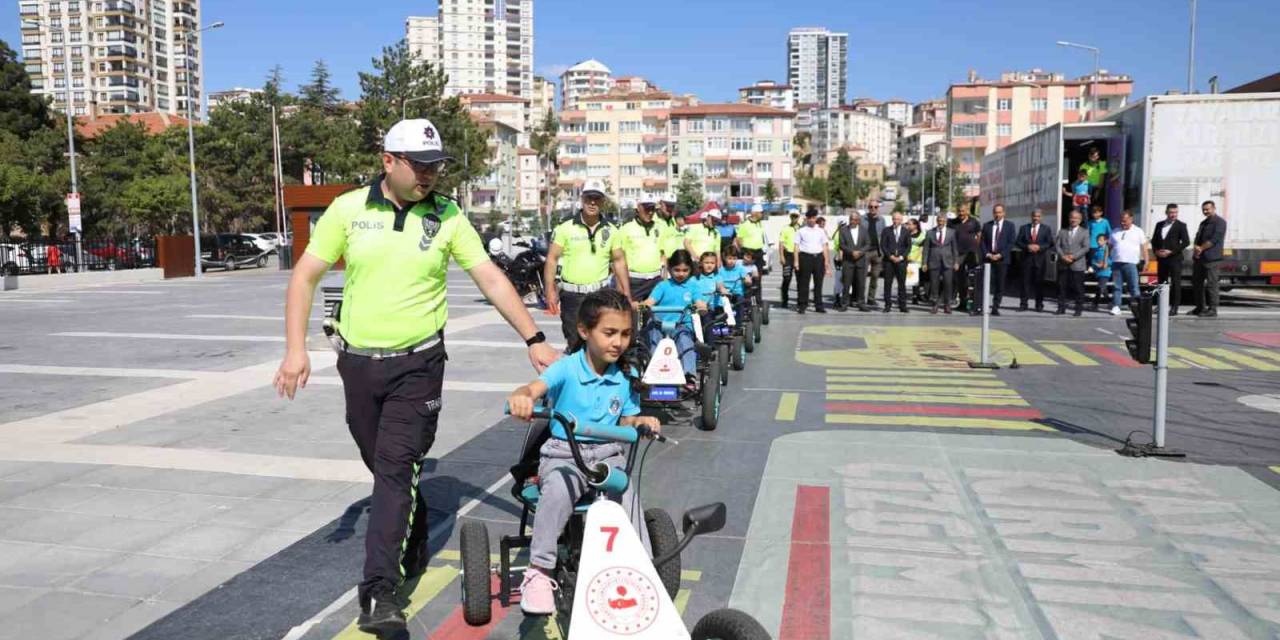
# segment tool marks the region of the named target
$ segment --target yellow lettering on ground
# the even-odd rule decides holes
[[[1280,371],[1280,366],[1275,365],[1225,348],[1203,348],[1202,351],[1223,359],[1227,360],[1261,371]]]
[[[1272,350],[1261,348],[1247,348],[1243,349],[1254,355],[1264,358],[1280,361],[1280,351]]]
[[[929,416],[838,414],[826,415],[826,423],[833,424],[920,427],[969,428],[1032,431],[1054,431],[1051,427],[1024,420],[1005,420],[981,418],[960,418]]]

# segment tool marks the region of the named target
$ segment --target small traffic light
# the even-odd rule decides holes
[[[1153,300],[1150,293],[1144,293],[1136,299],[1130,301],[1129,307],[1134,317],[1125,320],[1133,338],[1125,341],[1129,353],[1136,362],[1143,364],[1151,363],[1152,348]]]

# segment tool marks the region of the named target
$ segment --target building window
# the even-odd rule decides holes
[[[671,134],[674,135],[680,135],[680,120],[672,120],[670,124]]]
[[[1009,99],[1003,98],[998,100],[997,105],[997,109],[1000,111],[1007,111],[1011,110],[1011,100]]]
[[[982,137],[986,136],[986,123],[953,123],[953,137]]]
[[[1011,124],[997,124],[997,132],[998,136],[1011,136]]]
[[[1098,109],[1105,111],[1110,110],[1110,98],[1098,98]]]
[[[588,110],[600,110],[602,107],[602,103],[596,102],[591,103],[587,103],[586,108]]]
[[[734,118],[731,123],[732,125],[732,129],[737,132],[747,132],[751,131],[751,118]]]
[[[635,176],[640,175],[641,166],[637,165],[623,165],[621,168],[621,176]]]
[[[1080,108],[1080,101],[1078,97],[1070,97],[1064,99],[1064,104],[1063,108],[1067,111],[1078,111]]]
[[[699,119],[700,120],[688,120],[686,128],[688,133],[702,133],[704,130],[704,121]]]
[[[671,155],[679,155],[680,151],[680,141],[673,141],[670,143],[671,149]],[[655,152],[646,147],[646,151],[650,153],[655,153]]]
[[[611,174],[609,165],[594,165],[588,166],[587,173],[588,177],[607,177]]]
[[[587,128],[587,133],[606,133],[610,131],[609,122],[589,122]]]
[[[706,141],[706,149],[709,151],[722,151],[727,149],[727,138],[723,137],[709,137]]]
[[[1038,123],[1034,123],[1030,125],[1030,132],[1034,133],[1038,132],[1044,129],[1046,125]]]
[[[604,154],[610,153],[611,145],[606,143],[597,143],[595,144],[589,144],[587,148],[587,153],[591,155]]]
[[[710,130],[714,132],[719,131],[723,131],[727,129],[728,123],[727,119],[721,118],[717,118],[710,120]]]
[[[619,133],[635,133],[641,131],[642,126],[640,121],[621,121],[619,124]]]
[[[752,139],[748,137],[734,137],[732,140],[731,150],[735,151],[751,151],[753,148]]]
[[[756,152],[763,154],[772,154],[772,140],[768,139],[760,139],[756,141]]]
[[[618,149],[619,154],[637,154],[641,153],[641,145],[638,143],[620,143]]]
[[[641,188],[622,188],[620,191],[620,197],[630,199],[639,198],[641,195]]]
[[[772,173],[772,167],[773,163],[769,162],[757,162],[755,170],[757,175],[761,177],[771,177]]]
[[[1047,98],[1031,98],[1031,107],[1032,111],[1047,111],[1048,103]]]
[[[687,154],[695,156],[700,156],[704,154],[704,146],[702,140],[693,140],[688,141],[687,150]]]

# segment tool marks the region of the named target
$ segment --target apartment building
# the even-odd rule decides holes
[[[613,81],[610,69],[598,60],[588,59],[574,65],[560,75],[561,108],[570,111],[579,109],[579,99],[585,96],[595,96],[607,93],[613,86]]]
[[[531,100],[533,96],[533,0],[438,0],[437,16],[413,16],[406,19],[406,39],[412,54],[439,66],[448,75],[449,81],[445,91],[449,95],[487,93],[498,93]]]
[[[934,128],[920,126],[906,127],[900,140],[897,157],[897,175],[904,184],[914,183],[928,173],[927,165],[937,165],[946,161],[946,139],[945,130],[941,127]]]
[[[793,86],[794,103],[818,102],[823,108],[833,108],[845,103],[847,88],[848,33],[834,33],[825,28],[815,27],[790,29],[787,41],[787,52],[788,84]]]
[[[540,191],[543,185],[541,174],[539,170],[538,154],[536,150],[522,146],[517,149],[518,162],[517,173],[518,202],[517,207],[520,211],[537,211],[540,199]]]
[[[555,103],[556,93],[555,83],[541,76],[534,76],[533,93],[530,104],[530,114],[531,124],[535,125],[539,124],[548,112],[555,113],[556,109]]]
[[[529,145],[526,118],[530,112],[528,100],[507,95],[488,93],[479,94],[464,94],[459,97],[463,105],[474,115],[481,115],[502,123],[517,131],[519,145],[525,146]]]
[[[488,133],[488,144],[492,160],[490,173],[469,185],[469,202],[466,208],[468,212],[483,214],[495,211],[505,214],[513,212],[517,209],[519,202],[518,130],[487,115],[471,113],[472,120],[483,130]]]
[[[910,124],[914,125],[932,127],[946,127],[947,101],[944,97],[925,101],[914,105],[912,109],[912,118]]]
[[[912,124],[912,105],[907,101],[897,98],[892,98],[882,102],[876,113],[881,116],[904,126]]]
[[[668,127],[673,99],[670,93],[653,90],[639,93],[614,92],[605,94],[576,96],[576,109],[563,109],[560,113],[558,186],[568,201],[579,198],[584,181],[589,177],[605,180],[611,197],[617,200],[635,200],[645,195],[658,196],[673,186],[668,179]]]
[[[793,192],[793,161],[791,152],[795,113],[765,106],[742,103],[725,103],[671,108],[670,116],[669,173],[672,183],[677,183],[683,173],[690,172],[702,178],[704,194],[707,199],[734,204],[750,204],[762,196],[766,183],[772,181],[779,200],[790,198]]]
[[[896,167],[895,149],[897,140],[895,133],[897,125],[893,121],[870,112],[849,105],[831,109],[822,109],[815,111],[810,129],[812,136],[811,143],[815,157],[824,157],[828,151],[848,146],[860,147],[866,151],[868,162],[884,165],[892,175]]]
[[[972,71],[966,82],[951,84],[947,96],[950,107],[947,120],[957,171],[967,176],[966,195],[977,196],[978,178],[982,157],[1053,124],[1096,120],[1127,105],[1133,86],[1132,77],[1101,70],[1096,78],[1091,76],[1068,79],[1062,74],[1033,69],[1025,72],[1005,72],[996,80],[982,80]]]
[[[791,111],[795,109],[795,97],[791,85],[778,83],[771,80],[761,80],[752,85],[739,89],[739,102],[770,107],[783,110]]]
[[[229,104],[242,104],[251,102],[254,96],[262,93],[262,89],[253,89],[237,87],[232,89],[212,92],[208,93],[207,104],[208,111],[211,111],[221,106]]]
[[[157,111],[186,116],[189,106],[196,119],[201,119],[200,102],[203,95],[203,44],[196,32],[200,24],[200,0],[18,0],[22,61],[31,78],[34,93],[51,97],[54,108],[65,112],[68,83],[75,115],[124,114]]]

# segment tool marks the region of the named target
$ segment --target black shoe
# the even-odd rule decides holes
[[[800,315],[804,315],[806,312],[807,311],[803,308],[799,308],[796,312]]]
[[[945,308],[944,306],[944,314],[948,315],[952,314],[952,309],[950,306],[946,306]]]
[[[394,598],[382,600],[374,597],[370,610],[363,610],[358,617],[357,625],[360,631],[382,637],[406,631],[406,620],[400,604]]]
[[[1170,310],[1169,314],[1171,317],[1176,316],[1178,315],[1178,311],[1176,308]]]
[[[993,308],[991,311],[990,315],[993,316],[1000,316],[1000,313],[998,308]]]
[[[931,308],[930,313],[932,314],[936,314],[938,313],[938,309],[937,305],[933,305]]]
[[[887,305],[883,308],[883,312],[885,313],[889,313],[891,311],[891,307]]]
[[[969,312],[972,317],[981,316],[982,314],[981,310],[973,310]]]
[[[1204,309],[1200,307],[1194,307],[1189,313],[1190,315],[1195,316],[1199,316],[1204,313]]]
[[[1045,311],[1045,308],[1043,304],[1037,304],[1035,308],[1035,312],[1041,313]]]
[[[1065,315],[1066,313],[1065,309],[1063,308],[1059,308],[1055,313],[1055,315]]]
[[[1077,309],[1072,316],[1077,317],[1081,317],[1083,314],[1081,309]]]
[[[848,311],[848,307],[843,305],[838,305],[834,308],[839,312],[846,312]]]
[[[1017,311],[1020,312],[1024,312],[1028,310],[1028,305],[1024,303],[1018,307]]]
[[[901,313],[909,313],[909,309],[906,307],[901,307],[900,310]]]
[[[1216,309],[1209,309],[1199,314],[1199,317],[1206,318],[1210,318],[1217,317],[1218,313]]]

